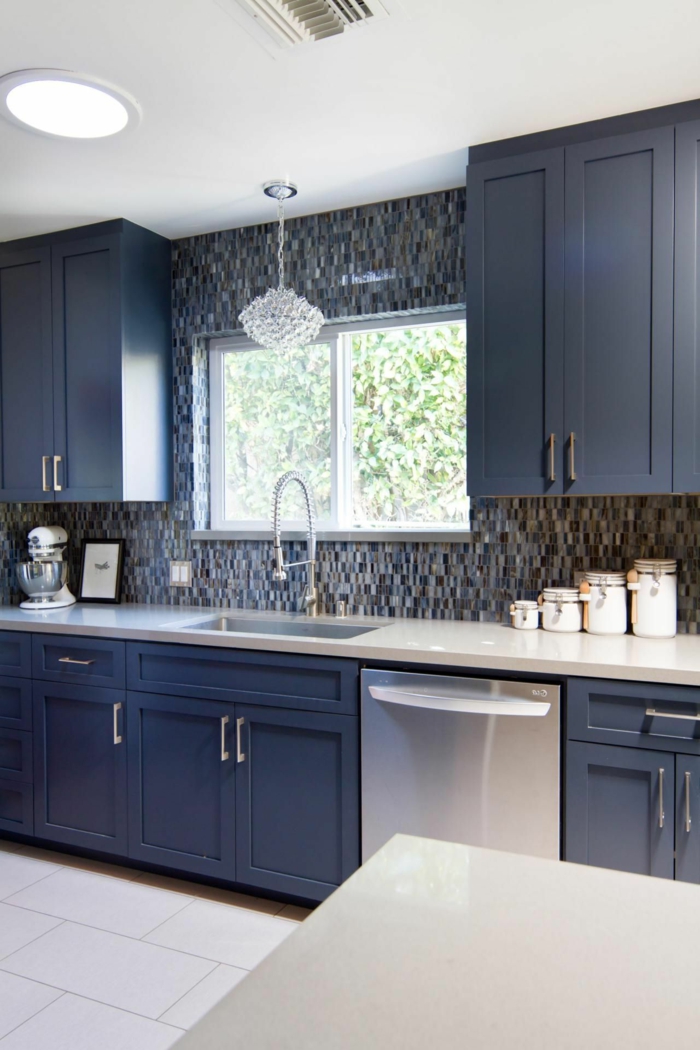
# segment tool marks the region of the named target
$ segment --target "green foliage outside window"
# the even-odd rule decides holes
[[[377,331],[351,336],[353,405],[353,519],[355,523],[459,523],[466,519],[466,356],[464,324]],[[331,489],[331,347],[318,344],[280,357],[265,350],[224,354],[226,515],[227,520],[265,520],[269,515],[272,489],[277,478],[288,469],[301,469],[310,478],[320,517],[329,517]],[[303,517],[302,500],[294,485],[285,493],[284,518]]]

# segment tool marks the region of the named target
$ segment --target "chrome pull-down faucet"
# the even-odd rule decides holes
[[[272,513],[273,543],[274,560],[273,581],[283,581],[287,579],[286,568],[304,565],[308,565],[308,581],[301,599],[301,609],[309,616],[316,616],[318,609],[318,594],[316,586],[316,515],[313,497],[308,480],[301,472],[293,470],[286,473],[279,478],[273,490]],[[304,495],[307,514],[307,560],[295,562],[285,566],[283,552],[281,546],[280,523],[280,507],[282,495],[291,481],[299,483]]]

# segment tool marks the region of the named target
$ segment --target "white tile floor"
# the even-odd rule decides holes
[[[305,909],[213,888],[0,840],[0,1050],[165,1050],[295,929],[308,913]]]

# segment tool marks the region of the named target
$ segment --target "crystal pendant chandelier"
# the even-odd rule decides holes
[[[284,287],[284,200],[296,195],[298,189],[292,184],[277,181],[263,185],[264,192],[278,201],[278,250],[279,286],[270,290],[263,296],[256,297],[240,314],[238,318],[248,336],[266,349],[281,352],[291,351],[307,345],[315,339],[325,320],[321,310],[309,303],[305,297],[297,295],[292,288]]]

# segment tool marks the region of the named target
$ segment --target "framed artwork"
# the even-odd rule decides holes
[[[124,539],[116,540],[83,540],[82,549],[80,583],[78,600],[84,602],[119,603],[121,598]]]

